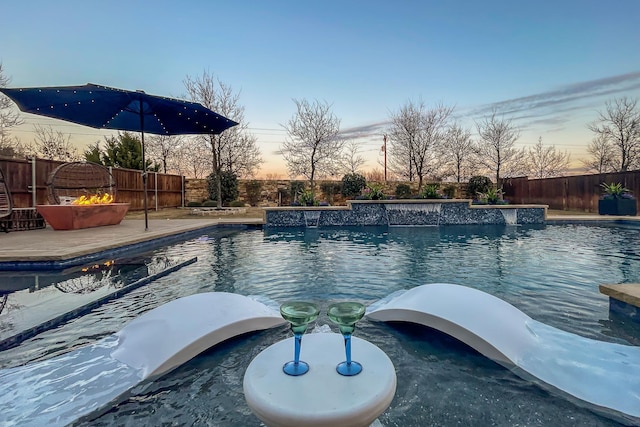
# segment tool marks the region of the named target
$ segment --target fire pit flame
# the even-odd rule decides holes
[[[110,204],[114,202],[114,196],[107,193],[101,195],[81,196],[72,202],[73,205],[84,205],[105,204]]]

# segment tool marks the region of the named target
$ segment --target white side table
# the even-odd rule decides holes
[[[363,371],[356,376],[346,377],[336,373],[336,364],[345,360],[344,341],[342,335],[333,333],[313,333],[303,335],[300,358],[310,364],[309,372],[301,376],[289,376],[282,371],[283,364],[293,359],[294,347],[293,338],[285,339],[270,346],[255,357],[245,372],[243,387],[246,401],[256,416],[268,426],[293,426],[297,427],[316,426],[369,426],[390,404],[396,391],[396,376],[394,366],[386,354],[375,345],[356,337],[352,337],[352,360],[362,363]]]

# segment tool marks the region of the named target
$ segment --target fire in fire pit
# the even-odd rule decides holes
[[[88,196],[83,195],[76,199],[71,203],[74,205],[82,205],[105,204],[110,204],[114,202],[114,197],[108,193],[105,193],[101,195],[97,194]]]

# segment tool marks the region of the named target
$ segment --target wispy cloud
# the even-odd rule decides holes
[[[577,112],[589,110],[597,110],[603,107],[606,100],[618,96],[629,95],[633,97],[640,91],[640,72],[634,72],[625,74],[567,85],[554,90],[473,107],[455,109],[454,118],[473,125],[473,121],[477,121],[491,114],[494,110],[501,114],[514,120],[522,130],[541,129],[548,131],[552,129],[561,129],[575,117]],[[340,134],[346,139],[369,140],[378,140],[386,131],[390,123],[388,120],[342,130]]]
[[[600,101],[603,97],[621,95],[634,91],[640,90],[640,71],[621,75],[567,85],[555,90],[484,105],[469,111],[469,115],[476,117],[488,115],[494,110],[506,116],[512,116],[524,113],[529,114],[546,115],[556,113],[560,111],[565,112],[579,110],[596,106],[595,100]],[[587,99],[588,103],[577,103]]]
[[[361,139],[376,136],[382,136],[390,123],[387,121],[383,121],[360,126],[343,129],[340,133],[341,136],[346,139]]]

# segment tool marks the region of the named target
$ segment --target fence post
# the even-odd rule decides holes
[[[155,172],[155,210],[158,211],[158,172]]]
[[[109,165],[108,169],[110,176],[109,181],[109,194],[112,195],[113,195],[113,167]]]
[[[181,177],[181,207],[184,208],[185,206],[185,177],[183,174]]]
[[[32,195],[32,207],[36,208],[37,202],[37,195],[36,174],[36,158],[34,155],[31,159],[32,173],[32,189],[31,187]]]

